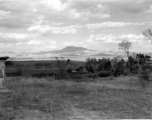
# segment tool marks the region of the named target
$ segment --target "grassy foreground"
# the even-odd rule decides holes
[[[152,118],[152,93],[146,91],[140,90],[126,89],[124,85],[125,83],[127,87],[129,82],[126,82],[129,78],[124,79],[122,76],[122,78],[112,79],[107,79],[89,80],[89,82],[83,80],[83,82],[78,82],[62,80],[58,81],[51,78],[44,78],[40,79],[32,78],[10,78],[6,80],[7,88],[12,91],[8,93],[0,93],[0,120],[60,120],[76,120],[78,119],[83,120],[106,119],[148,119]]]

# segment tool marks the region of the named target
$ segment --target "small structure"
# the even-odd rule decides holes
[[[7,57],[0,57],[0,89],[4,89],[5,87],[4,83],[5,79],[5,61],[9,58]]]
[[[0,89],[3,89],[4,87],[5,73],[5,60],[0,60]]]

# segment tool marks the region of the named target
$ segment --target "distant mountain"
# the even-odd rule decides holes
[[[35,53],[32,54],[37,55],[42,56],[40,55],[54,56],[54,55],[57,56],[72,56],[87,55],[91,55],[96,54],[99,52],[95,50],[86,49],[88,48],[78,47],[72,46],[68,46],[60,50],[47,51],[43,51]]]
[[[90,51],[94,51],[96,50],[92,50],[81,47],[69,46],[66,47],[60,50],[55,50],[51,52],[54,53],[65,53],[78,52]]]
[[[92,55],[95,56],[116,56],[111,54],[98,53],[99,54]]]
[[[29,53],[23,52],[17,54],[17,53],[10,51],[6,51],[0,52],[0,56],[2,57],[3,56],[7,56],[17,58],[26,58],[41,59],[45,59],[53,57],[64,57],[79,59],[91,57],[102,58],[112,58],[116,56],[121,56],[126,57],[125,53],[122,51],[104,51],[100,52],[96,50],[93,50],[82,47],[68,46],[64,48],[59,50],[46,51],[42,51],[33,53]],[[152,52],[146,52],[144,53],[141,54],[146,54],[152,56]],[[137,52],[135,53],[136,52],[132,52],[129,54],[133,55],[137,54]]]

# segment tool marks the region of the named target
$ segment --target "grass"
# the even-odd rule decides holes
[[[11,90],[12,92],[4,95],[0,95],[4,100],[0,105],[4,109],[0,111],[0,119],[2,115],[4,118],[8,118],[4,120],[9,120],[14,119],[16,115],[20,109],[37,110],[41,111],[43,114],[46,113],[50,115],[55,119],[59,120],[61,119],[66,120],[70,117],[77,118],[81,116],[90,116],[93,120],[92,115],[97,119],[112,118],[119,119],[123,118],[124,119],[141,119],[152,118],[151,111],[152,113],[152,94],[132,90],[111,88],[104,86],[99,86],[96,80],[94,83],[98,85],[92,85],[87,82],[76,82],[68,80],[69,81],[63,80],[55,80],[51,78],[43,78],[39,79],[33,78],[11,78],[6,81],[7,88]],[[7,109],[12,109],[12,110],[8,112]],[[117,80],[112,80],[113,82]],[[102,80],[101,83],[102,85]]]

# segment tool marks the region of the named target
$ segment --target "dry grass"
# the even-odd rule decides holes
[[[60,81],[49,78],[44,78],[38,79],[34,78],[13,78],[6,81],[7,88],[13,91],[5,95],[0,95],[6,97],[2,99],[5,99],[0,106],[4,108],[4,109],[0,111],[0,118],[7,116],[7,120],[12,120],[10,119],[18,120],[17,117],[21,108],[25,110],[25,109],[30,110],[37,110],[41,112],[42,116],[46,114],[51,116],[53,120],[66,120],[68,119],[73,120],[83,118],[84,120],[90,118],[91,120],[96,119],[105,119],[110,118],[121,119],[119,118],[127,119],[152,118],[152,94],[126,89],[120,89],[122,88],[117,89],[116,87],[111,88],[105,84],[106,80],[100,80],[96,81],[92,84],[87,82],[79,82],[60,80]],[[129,78],[124,79],[117,78],[119,79],[108,80],[107,83],[115,85],[114,83],[125,86],[123,85],[126,83],[132,84],[126,81],[129,81],[133,78]],[[8,116],[7,109],[12,109]],[[24,114],[21,111],[20,114]],[[99,85],[104,84],[105,86]],[[23,115],[23,117],[27,117]]]

